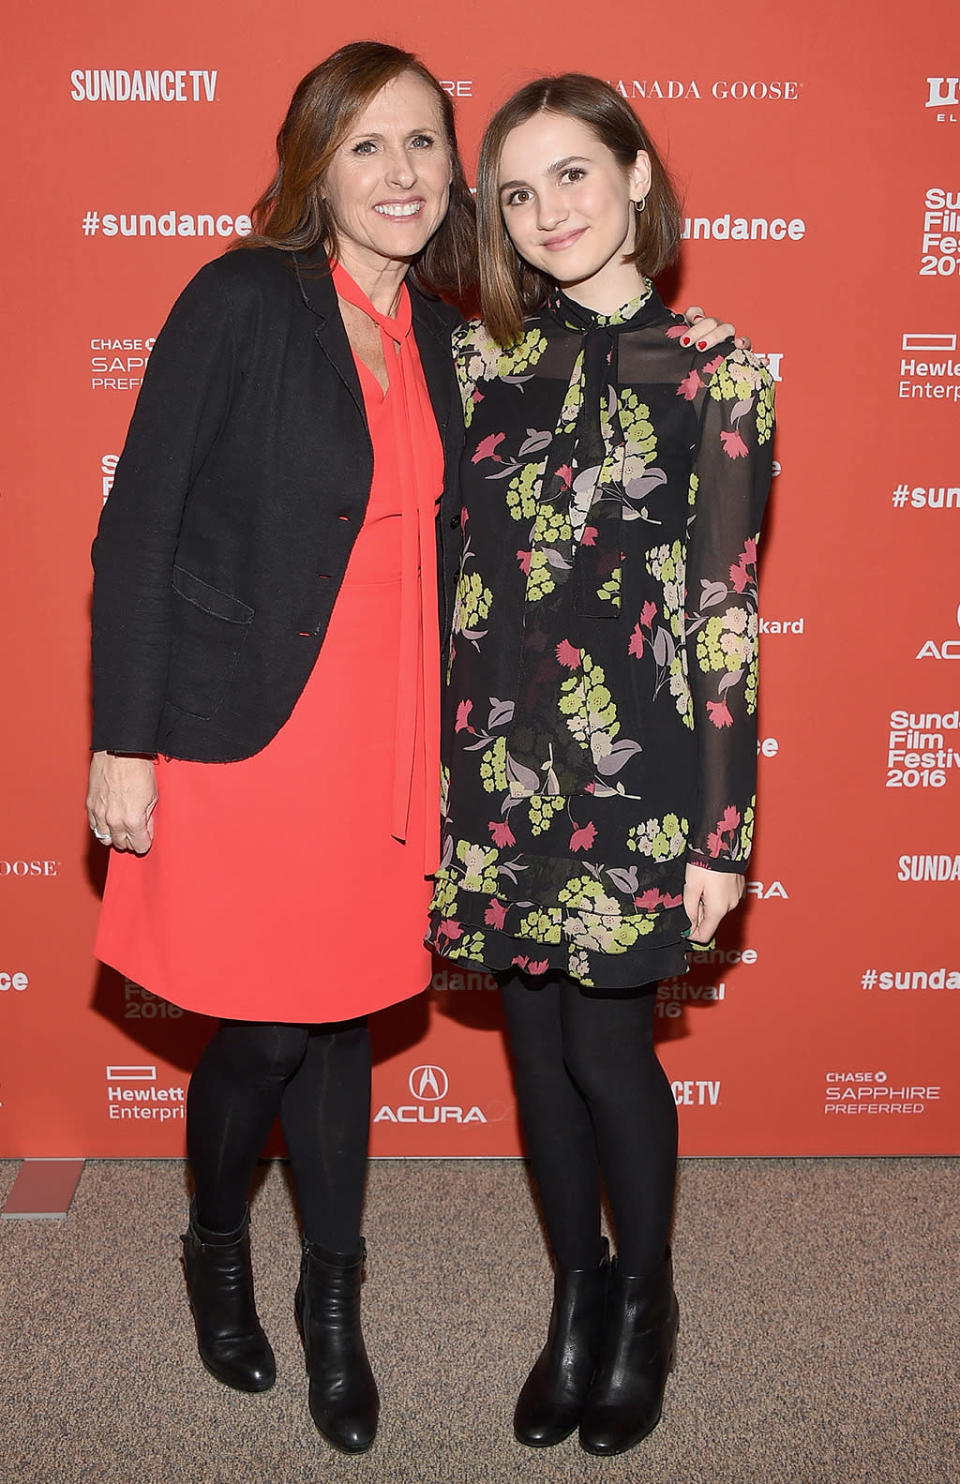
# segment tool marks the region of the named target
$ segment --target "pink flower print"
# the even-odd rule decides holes
[[[755,566],[757,553],[756,543],[753,538],[748,538],[745,543],[744,549],[735,565],[731,566],[729,570],[731,582],[737,592],[742,593],[751,579],[751,575],[747,568]]]
[[[565,638],[556,647],[556,658],[561,665],[567,668],[574,669],[580,665],[581,651],[571,645]]]
[[[527,972],[532,975],[537,975],[545,973],[549,966],[549,959],[543,960],[529,960],[525,967]]]
[[[456,941],[463,936],[463,929],[456,920],[448,919],[440,922],[438,929],[438,937],[442,936],[446,937],[448,941]]]
[[[642,630],[639,622],[634,628],[632,632],[628,648],[628,653],[633,656],[638,658],[642,657],[644,645],[644,639]]]
[[[683,897],[681,893],[676,895],[664,895],[661,899],[661,905],[666,908],[674,908],[680,906],[683,901]]]
[[[473,705],[472,700],[464,700],[458,703],[455,726],[455,734],[465,729],[472,733],[475,730],[469,724],[469,715]]]
[[[571,837],[569,847],[571,851],[588,850],[592,847],[596,836],[596,827],[591,820],[585,827],[575,827]]]
[[[665,331],[667,338],[677,339],[686,333],[689,327],[684,323],[672,325]]]
[[[525,956],[517,955],[511,961],[511,965],[526,970],[530,960]]]
[[[572,483],[572,479],[573,473],[572,468],[568,465],[561,465],[556,471],[556,476],[562,480],[564,488],[569,488]]]
[[[490,821],[488,825],[494,845],[500,848],[511,846],[516,843],[515,837],[507,821]]]
[[[748,450],[738,430],[722,430],[720,436],[726,454],[733,459],[747,456]]]
[[[638,909],[645,910],[651,910],[657,907],[661,902],[661,894],[657,888],[650,888],[641,895],[634,898],[634,904]]]
[[[529,575],[532,551],[522,551],[518,550],[516,554],[521,570],[525,575]]]
[[[717,370],[723,362],[724,357],[719,354],[702,368],[705,374],[711,374]]]
[[[502,930],[506,917],[507,909],[495,899],[491,899],[485,913],[484,919],[485,925],[490,926],[497,930]]]
[[[581,544],[585,546],[591,547],[595,545],[598,533],[597,528],[592,526],[586,526],[583,531],[581,537]]]
[[[681,382],[677,388],[677,395],[684,397],[687,400],[693,400],[702,384],[698,371],[694,368]]]
[[[710,721],[719,729],[732,725],[733,719],[725,701],[718,702],[706,702],[706,708]]]
[[[732,838],[741,821],[741,814],[734,805],[726,806],[723,816],[717,825],[716,830],[708,835],[708,853],[713,858],[718,857],[726,843],[732,844]],[[724,841],[725,834],[731,837],[729,842]]]
[[[657,611],[656,605],[648,599],[644,604],[640,616],[640,623],[645,627],[650,627],[656,615]]]
[[[476,464],[486,458],[490,458],[498,462],[504,462],[496,453],[496,449],[505,437],[505,432],[490,434],[481,441],[472,457],[471,462]]]

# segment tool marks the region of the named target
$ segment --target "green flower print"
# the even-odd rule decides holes
[[[480,763],[480,774],[483,790],[488,793],[504,793],[507,789],[506,756],[506,738],[501,734],[483,753]]]
[[[769,373],[756,356],[742,349],[735,349],[724,358],[713,373],[710,383],[710,395],[716,400],[738,402],[752,398],[763,386],[772,384]]]
[[[734,858],[738,860],[747,860],[751,854],[755,815],[756,795],[753,795],[749,804],[744,811],[739,833],[739,839],[737,852]]]
[[[626,388],[620,390],[618,402],[618,415],[621,429],[632,454],[641,453],[649,463],[651,456],[656,453],[657,439],[650,417],[649,407],[640,401],[636,393]]]
[[[747,619],[746,636],[750,646],[750,655],[744,682],[745,692],[744,696],[747,714],[752,715],[755,711],[757,703],[758,675],[758,636],[759,622],[757,614],[751,613]]]
[[[689,830],[688,820],[670,812],[661,819],[651,818],[645,822],[630,829],[627,839],[628,849],[660,861],[674,859],[682,855],[686,848]]]
[[[448,869],[442,869],[437,873],[433,898],[431,904],[431,911],[435,911],[446,919],[454,915],[459,893],[457,878],[451,874]]]
[[[663,599],[662,612],[670,627],[675,639],[680,639],[682,634],[681,617],[684,601],[686,578],[684,552],[680,541],[676,540],[670,546],[662,545],[648,551],[645,560],[646,570],[663,585]]]
[[[561,927],[562,915],[560,908],[541,909],[537,908],[520,919],[519,935],[528,938],[535,943],[545,945],[560,945],[562,929]]]
[[[597,589],[598,599],[611,603],[619,610],[621,589],[622,569],[618,566],[611,574],[610,578]]]
[[[694,727],[693,706],[692,696],[686,669],[686,650],[681,648],[669,664],[669,692],[675,698],[676,708],[684,723],[692,731]]]
[[[696,472],[691,472],[688,489],[688,505],[691,509],[695,508],[699,486],[699,478]]]
[[[443,953],[445,957],[451,960],[466,960],[483,964],[484,960],[484,934],[480,932],[469,932],[463,934],[459,939],[453,940],[444,945]]]
[[[535,550],[531,553],[526,595],[527,603],[534,603],[555,590],[556,585],[547,559],[546,550]]]
[[[585,750],[590,750],[595,761],[609,753],[610,746],[620,730],[616,707],[606,684],[605,671],[585,652],[581,655],[579,672],[562,682],[559,710],[567,719],[567,727],[579,745]]]
[[[463,864],[462,890],[492,894],[496,892],[498,883],[497,864],[500,853],[496,847],[479,845],[459,839],[456,846],[456,858]]]
[[[723,615],[712,615],[697,634],[697,659],[703,673],[725,671],[732,673],[748,668],[755,655],[756,642],[748,632],[750,618],[757,617],[748,613],[744,607],[730,607]]]
[[[569,433],[575,425],[582,405],[584,385],[583,368],[583,354],[581,351],[576,358],[560,415],[559,424],[561,432]]]
[[[550,826],[555,815],[563,810],[564,804],[563,799],[555,795],[535,794],[529,800],[529,819],[532,835],[538,836],[545,832]]]
[[[516,376],[535,367],[547,347],[547,339],[538,329],[532,329],[525,333],[515,344],[500,352],[496,362],[495,375],[501,378]]]
[[[758,392],[755,412],[756,418],[757,442],[760,447],[768,441],[772,434],[774,417],[774,389],[772,381],[765,381],[761,386]]]
[[[558,899],[566,908],[563,924],[564,934],[576,948],[607,954],[622,953],[634,946],[638,938],[652,931],[655,924],[655,914],[636,914],[624,915],[620,903],[605,892],[601,884],[589,875],[570,878],[558,893]]]
[[[538,463],[528,463],[523,466],[522,470],[511,478],[506,488],[506,502],[510,514],[514,520],[531,519],[537,512],[535,490],[541,480],[545,467],[545,460]]]
[[[461,571],[455,599],[453,623],[453,634],[468,633],[478,628],[479,623],[488,617],[493,599],[490,589],[486,587],[478,573]]]
[[[570,540],[573,535],[568,513],[544,501],[538,509],[531,539],[534,546],[546,545],[550,547]]]

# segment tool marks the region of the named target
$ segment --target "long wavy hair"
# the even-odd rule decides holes
[[[572,73],[533,80],[517,92],[496,112],[485,131],[479,158],[477,197],[482,315],[488,332],[502,345],[510,345],[521,335],[524,315],[542,306],[554,285],[553,280],[519,256],[508,234],[501,211],[498,178],[501,155],[508,133],[542,111],[573,117],[587,126],[625,169],[632,166],[639,151],[647,152],[651,165],[651,182],[644,212],[637,216],[635,248],[628,258],[644,273],[655,278],[677,257],[683,221],[675,188],[648,132],[624,99],[609,84],[588,75]]]
[[[457,145],[453,106],[447,93],[414,54],[384,43],[360,40],[343,46],[303,77],[297,86],[276,141],[278,164],[274,178],[251,210],[254,232],[236,246],[273,246],[289,252],[308,251],[321,244],[330,256],[338,254],[337,228],[322,195],[324,177],[334,155],[360,113],[384,85],[407,73],[418,77],[435,96],[452,165],[449,207],[444,221],[411,264],[411,277],[418,286],[433,294],[463,298],[468,296],[476,280],[476,213]]]

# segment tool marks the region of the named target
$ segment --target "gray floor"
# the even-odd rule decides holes
[[[233,1484],[357,1480],[388,1484],[484,1484],[488,1481],[649,1481],[653,1484],[808,1484],[960,1481],[958,1378],[959,1160],[843,1160],[685,1161],[681,1167],[674,1252],[681,1317],[680,1353],[660,1428],[635,1451],[611,1461],[588,1458],[573,1439],[541,1455],[516,1445],[509,1430],[513,1398],[546,1326],[550,1278],[522,1165],[516,1162],[379,1162],[373,1166],[368,1195],[365,1327],[384,1402],[380,1436],[370,1454],[352,1459],[335,1454],[317,1437],[307,1412],[302,1357],[291,1314],[299,1252],[284,1167],[269,1165],[254,1204],[254,1238],[261,1313],[278,1355],[279,1382],[266,1396],[246,1397],[219,1386],[196,1361],[178,1257],[185,1188],[183,1166],[174,1162],[88,1163],[69,1218],[60,1222],[0,1221],[0,1335],[8,1376],[0,1391],[0,1479],[100,1484]],[[0,1202],[18,1166],[0,1162]]]

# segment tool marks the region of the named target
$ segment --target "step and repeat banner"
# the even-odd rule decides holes
[[[759,826],[745,909],[691,974],[659,989],[660,1050],[679,1105],[683,1153],[712,1155],[956,1153],[960,1147],[960,931],[960,15],[951,0],[774,3],[739,11],[696,0],[672,10],[642,2],[589,14],[570,0],[490,0],[476,16],[438,0],[400,0],[355,24],[297,0],[280,9],[258,0],[138,7],[107,0],[62,3],[20,8],[9,21],[2,95],[6,157],[4,437],[0,489],[3,572],[2,749],[4,793],[0,823],[0,1157],[182,1155],[188,1071],[212,1027],[95,965],[90,952],[106,861],[88,832],[83,804],[89,730],[89,548],[156,334],[176,294],[200,265],[249,230],[249,208],[272,173],[273,139],[297,79],[336,46],[364,32],[417,51],[455,98],[468,172],[489,113],[530,76],[575,68],[610,79],[653,129],[683,190],[687,228],[680,268],[661,287],[675,307],[699,302],[750,335],[778,383],[777,466],[762,558]],[[385,1156],[514,1156],[520,1148],[495,988],[488,978],[438,966],[430,994],[377,1018],[373,1152]]]

